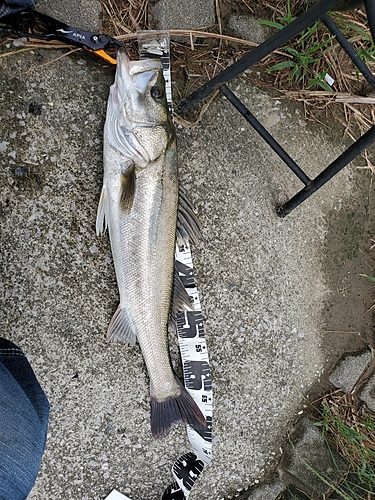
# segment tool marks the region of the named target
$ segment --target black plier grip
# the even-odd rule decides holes
[[[95,54],[113,64],[117,61],[106,52],[111,46],[115,46],[125,48],[123,44],[114,38],[107,35],[79,30],[63,23],[49,16],[40,13],[32,9],[25,9],[25,10],[12,14],[0,18],[0,31],[24,37],[30,37],[45,40],[57,40],[72,45],[83,48]]]

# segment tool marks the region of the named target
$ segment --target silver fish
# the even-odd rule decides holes
[[[96,228],[98,236],[108,228],[120,297],[120,304],[109,325],[107,336],[132,344],[138,339],[150,378],[151,430],[154,437],[158,438],[166,435],[174,423],[185,422],[202,434],[205,428],[205,418],[191,396],[174,374],[170,363],[167,336],[167,327],[170,317],[175,315],[176,310],[191,308],[191,301],[175,273],[174,256],[176,237],[176,225],[178,238],[196,238],[199,231],[196,219],[187,200],[179,194],[177,170],[175,129],[169,113],[165,95],[165,86],[160,60],[130,61],[125,51],[118,51],[115,81],[110,90],[104,133],[104,171],[103,186],[98,209]]]

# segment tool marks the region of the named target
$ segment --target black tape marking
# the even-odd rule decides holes
[[[184,379],[186,388],[192,390],[201,390],[203,385],[204,391],[210,391],[212,388],[212,382],[210,368],[209,364],[205,361],[192,361],[188,360],[184,362]]]
[[[188,453],[180,457],[175,463],[173,467],[173,471],[177,478],[182,481],[183,486],[190,492],[195,483],[198,478],[204,467],[204,463],[200,460],[197,457],[193,452],[188,452]]]
[[[203,319],[201,311],[188,311],[186,312],[179,312],[177,315],[177,325],[178,335],[182,338],[193,338],[197,337],[202,338],[204,337],[204,330]]]
[[[175,261],[175,263],[176,269],[181,280],[185,288],[195,287],[194,275],[194,271],[193,268],[188,266],[182,262],[178,261]]]
[[[204,440],[210,443],[212,443],[212,420],[212,416],[206,416],[206,429],[204,434],[203,437]],[[211,449],[208,453],[205,449],[204,451],[207,456],[211,456]]]
[[[162,500],[185,500],[186,498],[183,492],[179,486],[177,482],[171,484],[165,491],[162,497]]]

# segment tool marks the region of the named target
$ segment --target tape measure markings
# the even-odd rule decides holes
[[[149,30],[147,31],[138,31],[137,34],[139,49],[141,59],[153,58],[157,58],[161,60],[165,85],[166,98],[168,103],[169,111],[173,117],[173,105],[171,81],[170,62],[170,36],[168,31],[159,31]]]
[[[204,327],[200,304],[198,291],[195,284],[191,253],[189,245],[187,244],[180,247],[176,244],[176,263],[183,263],[188,270],[186,274],[190,286],[185,288],[192,299],[195,311],[186,311],[177,315],[177,330],[184,375],[185,386],[200,408],[206,419],[206,431],[202,437],[188,425],[187,432],[195,456],[206,464],[211,463],[212,447],[212,405],[213,401],[212,388],[212,380],[206,342],[204,336]],[[187,498],[190,490],[184,492]]]

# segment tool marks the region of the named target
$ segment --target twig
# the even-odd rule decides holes
[[[194,128],[198,125],[206,111],[213,101],[218,94],[219,92],[217,89],[212,95],[208,101],[202,108],[196,121],[194,122],[190,122],[184,119],[175,113],[174,114],[174,119],[176,123],[186,128]]]
[[[52,60],[35,67],[29,69],[26,73],[27,74],[34,70],[39,69],[43,67],[47,66],[67,56],[68,55],[78,51],[80,51],[83,49],[79,48],[75,48],[53,59]]]
[[[193,37],[191,33],[190,34],[190,47],[193,52],[195,50],[194,46]]]
[[[339,103],[356,104],[375,104],[375,96],[372,94],[368,96],[360,96],[349,93],[343,92],[314,91],[306,90],[301,90],[299,91],[280,91],[287,97],[292,97],[296,99],[316,98],[326,100],[333,100]]]
[[[32,47],[28,47],[26,48],[21,49],[14,51],[12,51],[0,54],[0,57],[6,57],[11,55],[15,55],[23,52],[33,50],[33,48]]]
[[[350,334],[355,334],[360,335],[361,332],[353,331],[346,331],[330,330],[324,330],[323,333],[333,333]]]
[[[336,103],[337,102],[345,103],[360,104],[375,104],[375,97],[374,95],[364,96],[357,96],[352,94],[346,93],[340,93],[335,96]]]
[[[170,30],[170,35],[175,36],[185,37],[214,38],[220,39],[231,42],[249,46],[258,48],[259,44],[251,41],[240,38],[233,37],[226,35],[197,30]],[[117,40],[122,41],[132,40],[137,38],[137,33],[129,33],[131,34],[121,35],[115,37]],[[293,56],[280,51],[275,50],[274,53],[278,54],[291,59]]]

